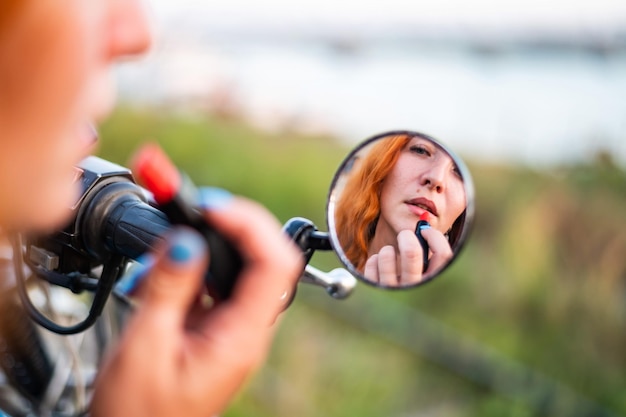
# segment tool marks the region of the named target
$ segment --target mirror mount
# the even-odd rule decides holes
[[[296,217],[289,220],[282,228],[298,246],[303,252],[307,265],[316,250],[328,251],[333,250],[328,233],[319,231],[313,222],[307,218]]]
[[[357,284],[356,278],[349,272],[342,268],[337,268],[331,271],[327,272],[322,271],[310,265],[306,265],[305,270],[299,282],[307,283],[319,286],[325,289],[328,295],[336,299],[346,299],[352,292]]]
[[[330,240],[329,234],[326,232],[314,231],[309,235],[309,239],[308,241],[310,249],[315,250],[329,251],[333,250]]]
[[[316,250],[327,251],[333,250],[328,233],[319,231],[315,225],[310,219],[296,217],[289,220],[283,227],[283,231],[287,233],[290,237],[302,251],[305,258],[306,265],[299,282],[311,284],[324,288],[329,295],[336,299],[343,299],[351,294],[356,285],[356,279],[349,272],[342,268],[338,268],[329,272],[325,272],[313,267],[308,264],[311,258]]]

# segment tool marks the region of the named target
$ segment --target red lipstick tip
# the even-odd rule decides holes
[[[161,204],[169,201],[176,195],[180,187],[181,178],[180,174],[169,158],[157,144],[149,143],[140,148],[133,159],[133,170],[137,175],[140,182],[151,192],[152,192],[157,203]]]
[[[428,221],[430,216],[428,212],[423,212],[425,213],[421,214],[420,219],[421,220],[429,222]]]

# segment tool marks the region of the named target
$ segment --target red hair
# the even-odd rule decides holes
[[[368,153],[361,159],[355,159],[344,188],[341,194],[341,199],[337,202],[334,214],[338,239],[348,260],[359,270],[363,268],[367,259],[369,243],[373,236],[380,213],[380,193],[385,179],[394,166],[401,151],[412,137],[402,133],[401,135],[386,137],[374,144]]]

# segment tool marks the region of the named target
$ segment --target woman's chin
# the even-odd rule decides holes
[[[72,187],[63,191],[60,186],[57,192],[46,196],[42,196],[37,203],[24,210],[20,220],[21,226],[19,230],[38,233],[51,233],[62,229],[68,224],[72,217],[73,213],[71,207],[76,201],[78,197],[78,187]]]
[[[49,234],[63,229],[68,223],[70,221],[72,212],[68,207],[46,210],[45,216],[40,215],[38,216],[28,216],[21,219],[15,227],[22,232],[42,234]]]

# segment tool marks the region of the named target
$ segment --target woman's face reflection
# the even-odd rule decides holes
[[[341,249],[340,255],[366,282],[385,287],[408,287],[424,282],[440,273],[452,260],[460,247],[465,229],[469,195],[471,200],[471,179],[462,161],[457,159],[434,140],[414,132],[392,132],[375,138],[356,150],[341,168],[332,196],[336,202],[329,214],[330,224],[337,240],[334,244]],[[416,233],[417,223],[426,216],[428,222]]]
[[[428,212],[429,221],[432,227],[445,234],[467,206],[463,180],[455,163],[447,153],[430,141],[419,137],[415,137],[410,139],[402,149],[394,166],[385,179],[380,190],[380,216],[377,223],[374,241],[385,242],[394,242],[399,232],[403,230],[415,230],[417,222],[423,213]],[[371,242],[376,246],[376,242]]]

